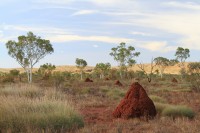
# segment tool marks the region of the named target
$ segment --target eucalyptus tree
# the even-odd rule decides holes
[[[38,71],[38,73],[45,77],[46,75],[48,77],[49,76],[53,73],[51,72],[56,69],[56,66],[51,64],[52,63],[45,63],[47,64],[40,65],[40,67]]]
[[[153,57],[151,60],[150,70],[148,73],[146,68],[148,67],[145,68],[145,64],[141,63],[136,65],[142,70],[142,74],[143,72],[144,74],[148,80],[149,84],[152,80],[153,72],[156,65]]]
[[[165,69],[166,69],[166,67],[170,65],[170,60],[164,57],[158,57],[154,59],[154,61],[156,65],[157,66],[158,66],[159,71],[161,78],[163,78],[163,74]]]
[[[186,73],[185,67],[185,63],[186,59],[190,57],[190,50],[187,48],[183,49],[185,48],[179,47],[178,47],[175,54],[176,58],[180,63],[179,64],[180,69],[181,68],[180,72],[183,78],[183,74]]]
[[[75,64],[76,62],[76,66],[80,71],[81,77],[81,81],[83,78],[83,71],[86,66],[87,66],[87,62],[83,59],[76,58]]]
[[[129,66],[133,66],[136,62],[134,59],[134,57],[138,57],[140,54],[140,52],[134,52],[135,50],[136,49],[132,46],[130,46],[126,47],[126,43],[122,42],[119,44],[120,45],[111,49],[113,51],[109,54],[114,57],[114,60],[118,62],[118,65],[120,69],[120,77],[123,78],[122,74],[124,70],[127,71],[127,69]]]
[[[28,32],[26,37],[23,35],[18,37],[18,42],[11,40],[10,40],[6,43],[6,47],[8,50],[8,54],[13,58],[23,67],[27,74],[29,84],[30,83],[32,82],[32,72],[33,66],[37,63],[48,54],[50,54],[54,52],[52,45],[49,40],[42,39],[41,37],[35,35],[31,32]]]
[[[111,64],[109,63],[97,63],[94,69],[96,72],[100,74],[100,79],[103,79],[106,73],[108,73],[111,68]]]
[[[178,47],[175,54],[177,60],[180,62],[179,67],[183,68],[186,66],[184,66],[186,59],[190,57],[190,50],[187,48],[183,49],[185,48],[179,47]]]

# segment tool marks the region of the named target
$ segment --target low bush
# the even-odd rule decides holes
[[[177,105],[179,106],[169,105],[171,106],[166,106],[164,110],[162,111],[162,115],[165,116],[174,117],[172,118],[181,117],[186,117],[192,119],[195,115],[194,111],[190,108],[186,106]]]
[[[5,83],[14,83],[14,77],[10,75],[5,75],[7,76],[3,77],[2,82]]]
[[[154,103],[157,113],[160,115],[167,106],[169,106],[169,104],[159,103],[156,102]]]

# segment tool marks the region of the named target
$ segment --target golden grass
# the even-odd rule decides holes
[[[0,126],[0,132],[47,132],[65,132],[79,128],[84,126],[83,119],[76,111],[69,100],[67,100],[66,95],[58,91],[52,89],[48,90],[42,90],[41,88],[28,86],[23,86],[20,88],[16,88],[16,86],[8,86],[4,88],[0,88]]]
[[[64,72],[62,71],[75,72],[79,72],[79,70],[76,66],[70,65],[65,65],[61,66],[56,66],[56,70],[54,71],[59,71]],[[169,74],[179,74],[180,69],[181,68],[177,65],[173,66],[169,66],[165,68],[167,69],[165,69],[164,73]],[[13,69],[16,69],[20,71],[20,72],[24,72],[24,69],[22,68],[0,68],[0,72],[8,72]],[[131,69],[130,67],[129,70],[137,71],[141,71],[139,67],[136,65],[138,64],[134,65]],[[149,74],[151,67],[151,65],[147,63],[148,64],[143,64],[145,65],[145,69]],[[94,66],[87,66],[84,70],[86,72],[88,71],[86,70],[90,70],[94,69]],[[38,69],[39,68],[34,68],[33,71],[37,71]],[[154,71],[159,68],[157,66],[156,68],[155,66]],[[185,62],[185,66],[187,66],[187,64],[190,62],[187,62],[186,64]],[[118,68],[115,66],[111,67],[114,68]]]

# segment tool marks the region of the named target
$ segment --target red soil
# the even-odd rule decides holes
[[[178,80],[175,78],[173,78],[172,81],[174,83],[178,83]]]
[[[118,80],[115,82],[115,85],[119,86],[123,86],[121,82]]]
[[[92,82],[94,81],[88,78],[87,79],[86,77],[85,82]]]
[[[112,114],[111,116],[112,109],[108,107],[85,107],[81,109],[81,113],[84,118],[84,120],[85,122],[90,124],[99,123],[112,122]]]
[[[129,118],[140,117],[144,116],[148,118],[151,118],[155,116],[156,115],[156,111],[155,106],[151,99],[148,96],[146,92],[142,86],[137,82],[135,83],[133,83],[128,91],[125,96],[124,99],[122,99],[120,103],[114,111],[113,114],[114,118],[123,118],[127,119]]]

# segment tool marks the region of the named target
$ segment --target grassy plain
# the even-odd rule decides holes
[[[34,82],[31,86],[23,82],[7,83],[0,82],[0,126],[1,132],[61,132],[94,133],[129,133],[133,132],[144,133],[198,133],[200,130],[200,107],[199,109],[200,101],[200,94],[194,91],[189,81],[180,77],[180,75],[164,75],[163,79],[156,75],[152,79],[152,83],[148,83],[146,77],[140,77],[137,80],[144,88],[149,96],[154,102],[158,113],[155,119],[147,121],[143,118],[136,118],[127,120],[121,119],[114,119],[112,116],[112,112],[126,93],[132,83],[135,82],[137,77],[130,79],[119,79],[123,85],[123,87],[121,87],[114,85],[116,78],[108,80],[90,77],[94,82],[87,83],[78,79],[80,78],[66,78],[57,86],[57,80],[53,79],[49,79],[45,80],[40,77],[34,77]],[[68,71],[66,66],[62,67],[57,67],[57,70]],[[170,80],[175,77],[178,81],[178,83],[174,83]],[[168,68],[168,69],[178,69],[178,65],[176,68]],[[76,71],[75,67],[70,71]]]

